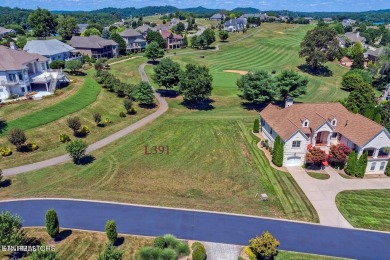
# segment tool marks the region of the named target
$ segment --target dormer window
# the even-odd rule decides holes
[[[337,124],[337,120],[335,119],[334,118],[331,122],[332,127],[333,126],[336,126]]]
[[[309,120],[305,120],[303,123],[303,127],[309,127]]]

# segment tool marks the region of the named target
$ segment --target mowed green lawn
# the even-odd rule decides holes
[[[24,130],[35,128],[48,123],[52,122],[70,114],[78,111],[82,109],[96,101],[96,99],[100,92],[101,88],[97,82],[91,77],[87,77],[82,85],[75,95],[70,97],[51,106],[42,109],[33,113],[30,113],[23,116],[10,121],[5,122],[6,126],[0,129],[0,136],[4,136],[8,134],[9,130],[17,128]],[[89,71],[88,73],[93,73]]]
[[[246,34],[238,33],[230,33],[230,38],[228,42],[224,43],[216,42],[220,47],[220,51],[203,51],[190,54],[173,57],[173,59],[183,64],[190,63],[203,64],[209,67],[211,72],[215,79],[214,82],[215,86],[235,88],[236,79],[240,76],[232,73],[225,73],[224,70],[241,70],[245,71],[266,70],[270,72],[274,70],[278,73],[286,69],[291,69],[299,72],[309,78],[309,82],[307,94],[296,99],[298,102],[326,102],[337,101],[347,96],[348,92],[341,90],[341,82],[342,76],[348,70],[336,64],[330,62],[326,64],[333,74],[331,77],[315,76],[305,73],[297,67],[305,63],[304,59],[299,57],[300,44],[307,31],[314,28],[312,25],[293,25],[277,23],[263,23],[260,27],[251,29]],[[200,58],[201,53],[206,58]]]
[[[336,201],[338,208],[345,218],[355,227],[386,231],[390,231],[390,190],[361,190],[359,191],[344,191],[338,194],[336,198]]]

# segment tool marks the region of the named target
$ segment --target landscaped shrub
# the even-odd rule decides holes
[[[337,145],[331,145],[329,153],[329,158],[330,162],[337,163],[343,165],[345,162],[348,156],[351,152],[351,149],[347,146],[343,144],[339,144]]]
[[[325,151],[324,151],[317,147],[312,147],[306,154],[306,162],[315,164],[316,165],[320,166],[322,162],[326,161],[327,157]]]
[[[390,159],[387,164],[386,171],[385,169],[385,174],[390,177]]]
[[[81,135],[85,136],[89,134],[90,132],[89,128],[86,126],[82,126],[80,132]]]
[[[266,231],[260,236],[256,236],[256,238],[250,240],[250,246],[252,250],[252,252],[258,257],[256,258],[265,259],[274,259],[272,258],[278,254],[277,248],[279,247],[280,243],[277,239],[274,238],[270,232]]]
[[[18,151],[20,151],[22,147],[22,145],[26,142],[27,138],[23,130],[17,128],[15,129],[10,130],[8,137],[9,142],[14,145],[15,145]]]
[[[175,250],[170,248],[165,248],[167,249],[162,250],[159,255],[159,258],[157,259],[171,260],[176,260],[177,258],[177,256]],[[158,258],[154,258],[156,259]]]
[[[180,243],[175,236],[174,236],[170,234],[167,234],[163,236],[164,239],[167,246],[167,247],[172,248],[176,248],[179,243]]]
[[[357,178],[358,177],[362,178],[364,177],[367,166],[368,160],[368,153],[367,151],[363,153],[358,160],[357,165],[357,169],[355,174]]]
[[[345,170],[346,173],[351,176],[355,176],[355,174],[357,166],[357,155],[355,151],[353,151],[349,154],[348,158],[347,163]]]
[[[132,107],[129,112],[129,114],[133,115],[136,114],[137,114],[137,109],[133,107]]]
[[[8,147],[1,147],[0,150],[0,155],[3,156],[10,156],[12,153],[11,149]]]
[[[98,126],[100,124],[101,120],[101,114],[97,113],[94,113],[93,116],[94,121]]]
[[[110,241],[112,243],[113,243],[117,240],[118,236],[116,225],[115,221],[113,220],[109,220],[106,222],[105,229],[107,237]]]
[[[65,143],[65,142],[69,142],[71,140],[70,137],[66,134],[61,134],[59,137],[60,142]]]
[[[59,233],[59,223],[57,214],[55,210],[53,209],[49,209],[46,213],[45,219],[46,225],[46,229],[48,234],[53,238],[55,238]]]
[[[124,102],[124,107],[125,109],[129,114],[131,107],[132,109],[133,103],[131,100],[127,99],[125,99]]]
[[[71,142],[66,146],[66,150],[72,158],[75,164],[79,164],[81,159],[85,156],[85,153],[88,145],[87,144],[87,143],[81,140],[76,140]]]
[[[180,242],[176,247],[176,251],[178,256],[180,257],[187,256],[190,254],[190,249],[188,245],[188,243]]]
[[[206,256],[206,251],[204,246],[202,245],[204,244],[198,243],[200,244],[196,246],[193,250],[192,255],[192,259],[195,260],[205,260],[207,255]]]
[[[34,151],[38,149],[40,147],[35,143],[28,143],[26,146],[27,150],[30,151]]]
[[[81,122],[79,118],[77,117],[72,117],[68,119],[67,122],[68,127],[72,129],[74,133],[75,136],[78,130],[79,130],[81,126]]]
[[[122,110],[119,114],[120,117],[126,117],[126,112],[125,114]]]
[[[191,249],[194,250],[195,248],[196,247],[200,245],[203,245],[199,242],[195,242],[191,245]]]
[[[272,154],[272,160],[275,165],[281,167],[283,163],[284,149],[284,144],[280,137],[278,135],[275,139],[273,150],[273,154],[270,149],[270,151]]]
[[[255,119],[253,128],[253,132],[255,133],[259,133],[260,125],[259,119]]]
[[[248,256],[250,260],[256,260],[256,256],[253,252],[250,246],[246,246],[244,251],[247,256]]]
[[[105,124],[109,124],[113,122],[108,118],[107,117],[104,121]]]
[[[60,89],[56,89],[54,93],[54,94],[58,96],[64,93],[64,91]]]
[[[53,69],[64,69],[65,67],[65,62],[60,60],[54,60],[56,61],[52,61],[50,64],[50,68]]]
[[[163,249],[167,247],[167,245],[163,236],[158,236],[160,237],[156,237],[154,240],[153,245],[154,247]]]

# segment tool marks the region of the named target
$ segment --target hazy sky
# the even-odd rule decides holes
[[[172,5],[181,8],[194,7],[201,6],[209,8],[224,9],[232,9],[236,7],[254,7],[263,10],[281,10],[304,11],[361,11],[385,9],[390,9],[390,0],[248,0],[244,1],[224,0],[136,0],[0,0],[0,6],[18,7],[22,8],[35,9],[37,6],[51,10],[93,10],[108,7],[137,7],[167,5]]]

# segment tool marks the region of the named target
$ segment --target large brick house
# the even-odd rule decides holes
[[[293,104],[292,100],[287,99],[285,108],[281,108],[271,104],[267,106],[264,110],[260,112],[261,120],[261,131],[263,136],[273,145],[276,137],[280,136],[284,143],[284,166],[299,166],[305,164],[305,156],[309,147],[319,147],[327,152],[332,144],[337,144],[341,143],[346,145],[357,152],[360,157],[366,150],[368,153],[368,162],[366,170],[366,174],[379,173],[384,173],[390,156],[385,152],[385,148],[390,146],[390,135],[386,128],[359,114],[355,114],[349,111],[339,103],[299,104]]]

